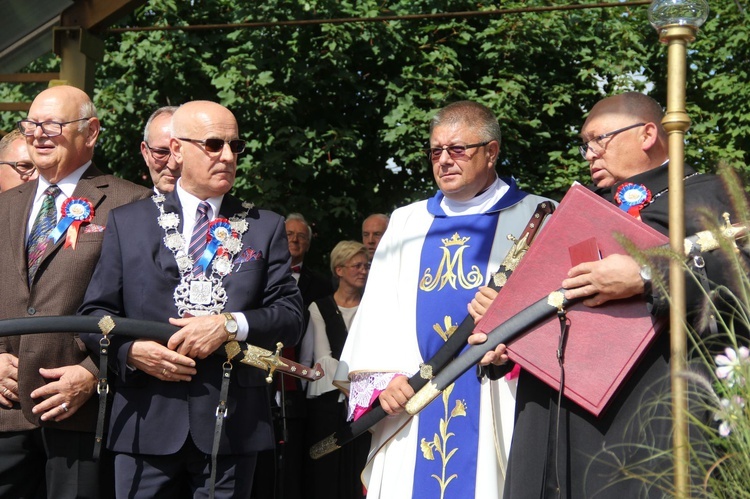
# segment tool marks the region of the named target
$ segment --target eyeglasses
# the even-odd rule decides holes
[[[443,151],[448,151],[448,153],[453,160],[464,158],[466,150],[485,146],[492,141],[486,141],[480,143],[465,145],[459,145],[436,147],[431,147],[426,150],[428,157],[431,161],[437,161],[442,155]]]
[[[222,151],[224,147],[224,144],[228,143],[231,151],[234,154],[241,154],[245,149],[246,141],[237,139],[229,141],[225,141],[217,138],[211,138],[203,140],[184,138],[178,138],[178,139],[203,145],[206,151],[212,153],[217,153]]]
[[[160,148],[156,148],[152,147],[146,142],[145,144],[151,155],[155,160],[159,161],[163,161],[169,158],[171,154],[170,149]]]
[[[602,148],[600,141],[606,138],[612,137],[620,133],[637,127],[644,126],[646,123],[637,123],[632,125],[609,132],[595,137],[585,142],[579,146],[579,151],[584,159],[586,159],[587,151],[592,147],[589,145],[592,141],[596,143],[598,147]],[[596,151],[593,152],[597,155]]]
[[[34,136],[37,127],[41,127],[43,133],[49,137],[54,137],[62,134],[63,126],[69,124],[91,119],[91,117],[87,117],[65,122],[48,121],[38,122],[32,120],[26,119],[17,122],[17,126],[20,132],[26,136]]]
[[[357,271],[367,270],[368,271],[370,270],[371,264],[369,263],[363,263],[359,263],[350,265],[344,265],[344,267],[348,268],[352,268],[356,270]]]
[[[306,233],[300,232],[296,232],[288,231],[287,233],[286,231],[287,238],[288,240],[292,240],[295,238],[301,241],[305,241],[309,240],[309,235]]]
[[[21,162],[14,162],[0,161],[0,164],[10,165],[19,175],[24,176],[30,176],[34,172],[36,168],[33,163],[20,161]]]

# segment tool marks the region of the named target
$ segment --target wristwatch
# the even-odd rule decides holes
[[[652,268],[648,265],[642,265],[640,269],[639,273],[644,285],[644,296],[650,296],[652,289]]]
[[[225,317],[224,328],[227,334],[227,341],[234,341],[236,338],[238,330],[238,325],[236,321],[231,313],[223,313],[224,317]]]

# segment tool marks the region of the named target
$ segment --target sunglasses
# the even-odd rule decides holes
[[[246,141],[237,139],[228,141],[216,138],[211,138],[203,140],[186,138],[178,138],[176,139],[191,142],[201,144],[207,152],[214,153],[218,153],[222,151],[224,147],[224,144],[229,144],[230,149],[233,154],[241,154],[245,149]]]

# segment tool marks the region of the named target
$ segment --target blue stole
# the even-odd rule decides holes
[[[440,207],[441,193],[428,201],[428,211],[436,217],[424,239],[420,263],[416,315],[416,325],[419,349],[423,360],[432,357],[467,315],[466,307],[484,281],[496,231],[500,210],[516,203],[526,195],[509,179],[504,179],[512,188],[488,213],[447,217]],[[479,430],[480,396],[480,383],[474,370],[469,370],[438,398],[419,413],[418,442],[412,498],[474,498]]]

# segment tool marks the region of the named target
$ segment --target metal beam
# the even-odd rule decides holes
[[[48,82],[51,80],[59,79],[59,73],[18,73],[0,74],[0,82],[5,83],[25,83],[44,82]]]
[[[103,29],[111,25],[121,18],[135,10],[138,7],[146,3],[147,0],[109,0],[105,1],[89,0],[78,0],[70,7],[63,12],[61,18],[61,26],[79,26],[87,30],[95,31]]]

